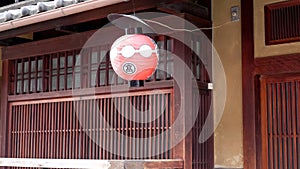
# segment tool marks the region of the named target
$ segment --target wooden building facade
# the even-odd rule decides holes
[[[113,71],[109,58],[110,43],[98,45],[96,44],[83,47],[87,40],[99,29],[109,21],[105,18],[109,13],[156,12],[164,12],[181,17],[200,27],[210,27],[210,3],[204,1],[199,4],[181,1],[153,1],[123,2],[48,20],[30,24],[0,32],[1,42],[6,45],[2,51],[3,69],[1,99],[1,146],[1,156],[10,158],[71,159],[124,160],[140,160],[151,159],[162,160],[159,164],[153,164],[151,168],[180,168],[213,169],[213,136],[203,143],[199,143],[199,135],[207,118],[211,103],[212,94],[208,87],[210,80],[207,68],[211,63],[211,47],[202,41],[202,36],[190,38],[193,47],[198,49],[200,56],[207,59],[205,63],[189,48],[179,40],[166,35],[151,35],[161,49],[168,52],[160,52],[159,69],[146,81],[144,87],[127,88],[128,82],[118,77]],[[193,72],[197,85],[193,84],[186,71],[178,69],[182,60]],[[191,118],[196,119],[191,131],[185,131],[185,125]],[[120,35],[124,34],[123,30],[113,28],[114,35]],[[178,145],[172,146],[174,141],[180,139],[182,135],[186,135]],[[122,140],[122,134],[139,141]],[[173,123],[179,119],[180,128],[173,128]],[[156,140],[138,139],[151,137],[160,137]],[[190,112],[198,110],[198,115],[193,117]],[[30,34],[31,38],[22,38],[22,34]],[[181,108],[185,112],[183,117],[179,117]],[[148,123],[137,123],[141,119],[145,119]],[[206,35],[211,39],[211,32],[207,30]],[[169,52],[177,55],[180,59],[172,57]],[[107,35],[112,34],[111,29],[107,29]],[[175,160],[165,164],[163,160]],[[100,115],[106,123],[99,120]],[[180,80],[176,80],[173,76],[178,76]],[[199,92],[199,98],[193,96]],[[199,104],[200,107],[192,107]],[[142,114],[137,112],[148,112]],[[152,92],[157,90],[161,92]]]
[[[262,15],[255,14],[254,11],[258,11],[260,6],[250,0],[241,3],[243,19],[242,26],[243,84],[243,97],[244,155],[244,168],[269,169],[300,169],[300,142],[299,138],[300,120],[299,104],[300,88],[299,83],[300,79],[299,72],[300,72],[299,51],[292,50],[296,47],[299,49],[299,45],[293,46],[293,42],[299,42],[299,1],[272,1],[264,2]],[[257,18],[263,17],[264,23],[262,27],[264,36],[260,39],[254,36],[259,34],[256,24],[261,26]],[[262,53],[268,49],[274,49],[276,54]],[[263,40],[263,49],[259,50],[258,40]],[[286,46],[286,51],[281,49]]]

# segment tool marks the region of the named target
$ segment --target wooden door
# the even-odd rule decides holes
[[[300,100],[300,75],[282,75],[280,76],[265,76],[261,78],[261,112],[262,152],[262,169],[300,169]]]

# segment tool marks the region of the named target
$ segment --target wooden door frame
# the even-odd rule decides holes
[[[241,2],[241,11],[242,21],[241,19],[242,27],[241,25],[242,31],[242,90],[243,94],[242,98],[243,114],[243,140],[244,162],[244,169],[262,169],[261,164],[261,155],[260,124],[259,120],[260,112],[260,96],[259,92],[260,88],[259,83],[259,77],[262,75],[274,74],[295,73],[300,73],[300,53],[296,54],[289,54],[285,55],[275,56],[260,58],[254,58],[254,19],[253,10],[254,12],[253,0],[245,0]]]
[[[271,144],[267,139],[277,137],[273,135],[278,135],[282,136],[281,139],[288,139],[283,136],[290,129],[294,131],[293,141],[293,145],[298,143],[295,143],[295,138],[297,137],[297,133],[295,131],[297,127],[296,122],[290,122],[294,125],[291,127],[290,125],[285,129],[279,126],[284,124],[284,123],[288,124],[288,117],[287,112],[291,113],[291,118],[296,116],[296,108],[292,108],[292,107],[296,106],[296,98],[295,94],[292,98],[292,94],[287,94],[284,92],[282,93],[277,91],[275,95],[270,97],[270,89],[270,85],[276,85],[284,83],[284,85],[297,87],[297,85],[287,83],[293,83],[299,81],[300,75],[299,71],[294,70],[299,73],[286,73],[272,74],[264,75],[260,77],[260,113],[257,113],[257,121],[261,121],[259,125],[257,125],[257,129],[260,130],[260,137],[259,142],[257,138],[257,145],[258,143],[260,148],[257,152],[257,157],[262,159],[259,164],[261,169],[268,168],[269,164],[268,160],[274,160],[271,163],[271,167],[275,163],[281,161],[290,161],[286,159],[289,159],[288,155],[281,155],[283,156],[281,160],[276,160],[276,157],[272,157],[277,148],[269,150],[269,146],[273,144],[278,145],[284,146],[284,147],[285,151],[291,151],[287,143],[280,143],[272,141],[271,140]],[[277,104],[275,108],[273,107],[274,101],[270,101],[276,97],[280,100],[284,100],[288,99],[290,103],[295,103],[288,106],[288,101],[284,101]],[[277,134],[270,131],[268,133],[268,126],[270,125],[277,126],[278,124],[279,131]],[[272,120],[268,120],[267,116],[271,116],[270,113],[274,113],[277,109],[281,109],[275,116],[275,122]],[[280,88],[279,91],[286,90],[297,91],[297,95],[299,94],[297,90],[291,88],[287,89]],[[288,110],[284,109],[283,111],[282,107],[290,107],[291,109]],[[279,153],[286,154],[287,152],[280,152],[283,151],[280,147]],[[292,151],[298,152],[298,150],[293,149]],[[294,165],[298,162],[293,160]],[[289,162],[287,162],[285,165],[286,168]],[[282,113],[286,115],[278,115]],[[272,130],[278,130],[273,128]],[[277,85],[276,90],[278,90]],[[284,122],[281,121],[284,120]]]

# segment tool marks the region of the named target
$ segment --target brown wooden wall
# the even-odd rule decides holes
[[[196,169],[213,169],[213,137],[204,143],[199,143],[198,136],[206,119],[211,103],[211,94],[206,85],[210,81],[204,64],[210,64],[210,58],[211,50],[207,49],[208,46],[200,43],[193,43],[199,46],[199,50],[207,62],[203,64],[198,57],[177,41],[166,36],[154,37],[159,47],[171,52],[179,54],[193,71],[199,86],[185,87],[187,91],[180,93],[176,82],[173,78],[174,73],[182,73],[179,69],[175,69],[177,63],[167,52],[161,53],[159,63],[160,70],[155,72],[146,82],[144,87],[127,89],[127,82],[117,77],[111,67],[109,59],[107,46],[100,46],[87,48],[78,53],[78,48],[81,44],[71,43],[63,48],[60,45],[70,38],[78,42],[83,43],[87,36],[81,36],[77,34],[38,42],[8,47],[4,51],[4,63],[3,70],[5,80],[2,86],[6,86],[2,101],[2,116],[7,122],[5,129],[6,137],[1,140],[6,146],[2,155],[7,157],[22,158],[74,158],[109,159],[165,159],[180,158],[184,160],[187,166],[192,166]],[[172,124],[177,117],[178,109],[181,105],[181,97],[185,98],[186,102],[193,101],[193,97],[187,98],[187,93],[191,94],[194,87],[200,94],[200,98],[194,101],[201,104],[195,125],[190,133],[182,142],[190,147],[179,145],[171,148],[171,143],[175,138],[174,133],[185,132],[180,129],[173,129]],[[146,142],[127,142],[121,139],[121,134],[135,138],[144,138],[152,136],[159,136],[159,139]],[[110,153],[99,147],[96,143],[102,144],[114,150],[116,154]],[[149,120],[149,123],[137,123],[123,117],[124,115],[136,120]],[[21,47],[26,49],[22,56],[14,51]],[[97,120],[98,116],[103,116],[107,124]],[[143,111],[148,110],[148,114],[138,114],[137,110]],[[161,93],[150,92],[158,88]],[[126,156],[119,156],[118,153],[126,153]],[[190,119],[182,119],[183,124]],[[157,151],[153,157],[148,155]],[[80,118],[84,124],[78,123]],[[91,139],[88,135],[92,135],[95,139]],[[88,32],[80,35],[92,34]],[[162,149],[169,149],[165,153]],[[117,86],[119,90],[113,90]],[[110,134],[115,131],[116,135]],[[162,132],[166,133],[160,136]]]
[[[291,111],[287,114],[284,114],[288,111],[280,111],[280,115],[276,113],[281,109],[284,109],[282,103],[286,103],[291,98],[287,98],[279,103],[276,101],[283,96],[286,91],[291,91],[293,84],[281,81],[290,77],[295,77],[300,72],[299,61],[299,53],[277,56],[273,56],[262,58],[254,58],[254,13],[253,15],[254,8],[252,0],[241,1],[242,23],[242,53],[243,83],[243,117],[244,167],[246,169],[285,168],[299,168],[298,161],[296,165],[295,163],[298,159],[299,151],[297,148],[297,141],[291,142],[296,137],[283,132],[290,132],[285,130],[281,124],[285,122],[290,124],[299,117],[291,118],[296,114]],[[299,12],[298,7],[299,1],[288,1],[275,4],[267,5],[265,9],[266,33],[266,44],[269,45],[280,43],[285,43],[293,41],[298,41],[297,16]],[[267,76],[281,76],[277,83],[263,80],[261,84],[260,78]],[[276,119],[281,119],[278,121],[273,121],[269,118],[271,115]],[[297,92],[293,89],[289,96],[293,95]],[[287,122],[286,119],[289,115],[290,120]],[[283,129],[279,133],[279,128]],[[293,157],[291,153],[295,153]],[[271,91],[272,87],[275,90]],[[292,19],[285,19],[289,17]],[[271,103],[274,107],[270,106]],[[284,86],[287,88],[282,88]]]

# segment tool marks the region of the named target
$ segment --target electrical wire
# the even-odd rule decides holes
[[[179,28],[174,28],[160,22],[147,19],[141,19],[147,22],[154,23],[167,28],[173,31],[183,31],[194,32],[198,31],[205,30],[217,29],[230,23],[232,23],[232,21],[230,21],[223,23],[223,24],[212,27],[202,28],[195,29],[191,30]]]

